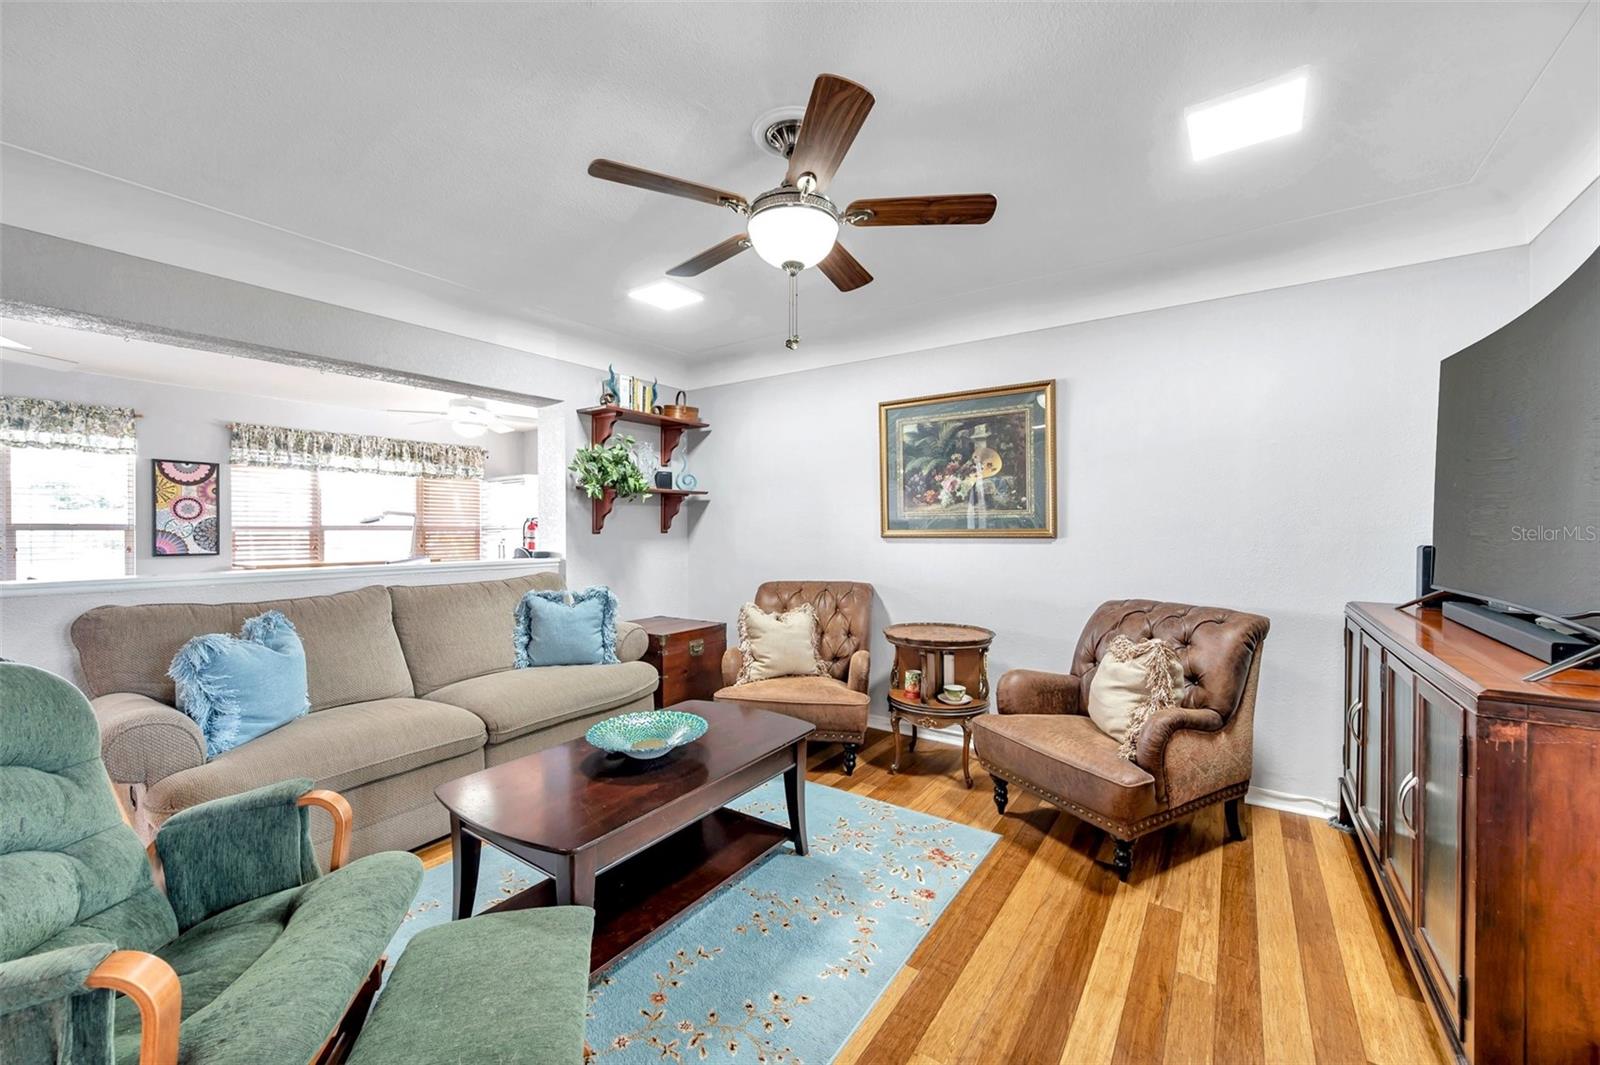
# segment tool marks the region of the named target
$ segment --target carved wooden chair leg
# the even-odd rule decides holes
[[[1114,847],[1113,860],[1110,867],[1116,874],[1120,881],[1126,882],[1131,872],[1134,841],[1112,836]]]
[[[993,799],[998,812],[1003,815],[1008,802],[1008,781],[996,775],[993,779]]]
[[[1225,801],[1225,816],[1227,831],[1227,840],[1232,841],[1241,841],[1246,838],[1241,825],[1240,814],[1240,808],[1243,802],[1243,798],[1239,797]]]
[[[857,757],[860,747],[858,743],[846,743],[843,745],[844,757],[844,768],[847,776],[852,776],[855,770],[857,762]]]

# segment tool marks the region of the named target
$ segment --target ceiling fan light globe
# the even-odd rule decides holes
[[[839,228],[839,219],[831,204],[822,197],[801,193],[791,189],[775,191],[758,198],[747,221],[747,235],[752,248],[763,261],[782,270],[787,263],[796,262],[809,269],[827,256],[835,244]]]
[[[488,425],[478,422],[458,419],[451,423],[452,431],[463,438],[474,439],[484,436],[488,430]]]

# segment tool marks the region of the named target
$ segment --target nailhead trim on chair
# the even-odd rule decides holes
[[[1248,789],[1248,781],[1218,790],[1130,825],[1116,823],[1089,809],[1005,772],[1000,771],[980,756],[977,760],[990,774],[1033,793],[1053,804],[1123,839],[1131,839],[1148,833],[1168,823],[1204,807],[1245,795]]]

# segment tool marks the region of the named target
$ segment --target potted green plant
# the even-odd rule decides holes
[[[649,493],[649,485],[632,452],[635,441],[631,436],[612,437],[611,442],[581,448],[576,452],[568,469],[576,476],[576,486],[592,499],[609,501],[618,498],[625,500],[641,498]]]

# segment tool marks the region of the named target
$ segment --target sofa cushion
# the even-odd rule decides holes
[[[653,692],[660,680],[654,668],[640,661],[608,665],[582,665],[508,669],[458,682],[430,692],[426,698],[464,708],[483,720],[490,745],[579,716],[621,706]]]
[[[215,758],[205,764],[164,778],[148,789],[145,801],[158,822],[191,805],[291,777],[311,777],[318,787],[340,790],[365,784],[481,748],[486,740],[483,723],[470,712],[438,702],[407,697],[348,704],[303,717]]]
[[[393,620],[416,693],[423,696],[455,682],[511,668],[514,661],[514,615],[519,602],[529,590],[559,590],[564,586],[561,577],[552,573],[538,573],[496,581],[392,587]]]
[[[1051,714],[1047,715],[985,715],[973,720],[973,746],[981,760],[1014,779],[1027,782],[1051,794],[1084,807],[1114,822],[1132,823],[1158,811],[1153,777],[1139,766],[1118,756],[1118,742],[1098,729],[1086,715]]]
[[[338,1022],[347,1005],[401,923],[421,879],[421,864],[414,855],[393,852],[365,858],[308,883],[243,903],[194,926],[158,952],[177,972],[182,990],[181,1061],[186,1065],[254,1065],[264,1062],[303,1062],[311,1060]],[[116,1021],[116,1059],[125,1064],[137,1061],[140,1025],[136,1006],[125,997],[118,1002]]]
[[[815,725],[820,733],[855,734],[865,732],[870,701],[866,693],[854,690],[830,676],[804,677],[784,677],[724,687],[714,693],[715,700],[745,703],[763,709],[801,718]]]
[[[132,692],[175,706],[175,688],[166,670],[180,647],[191,638],[209,633],[237,631],[247,619],[271,610],[281,611],[296,628],[306,648],[309,695],[313,711],[333,706],[415,694],[391,615],[389,588],[372,586],[348,592],[275,601],[210,604],[151,604],[97,607],[76,618],[71,629],[91,698],[114,692]]]

